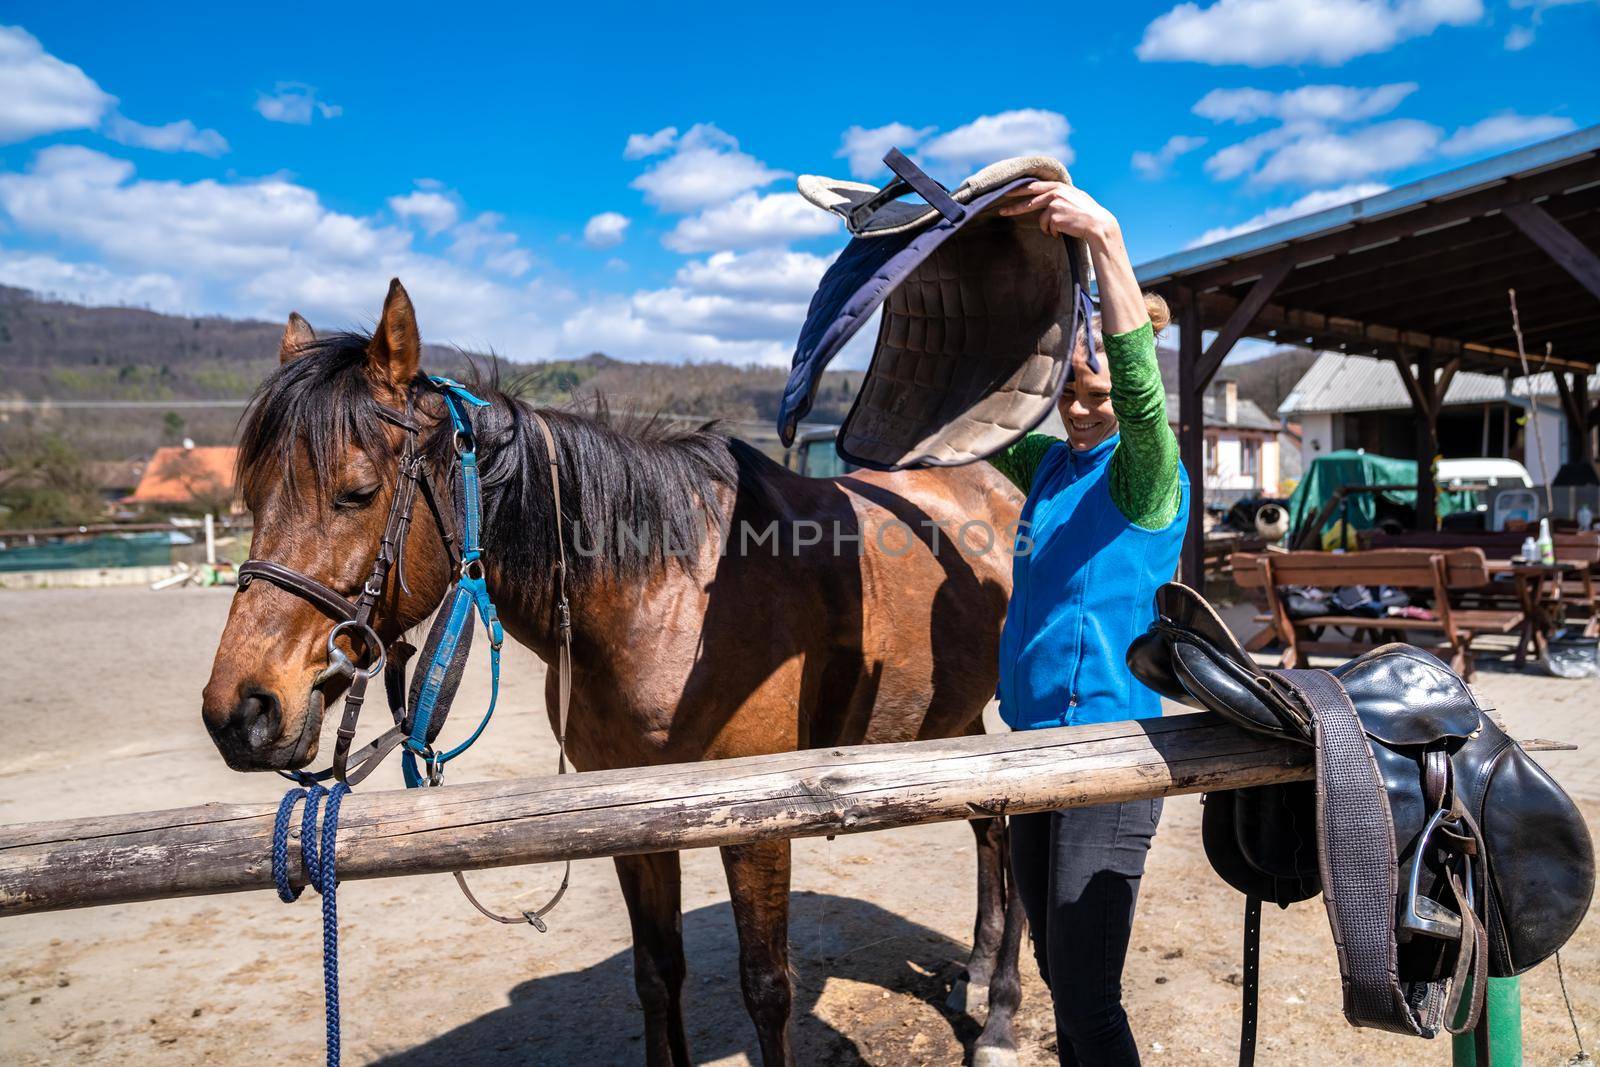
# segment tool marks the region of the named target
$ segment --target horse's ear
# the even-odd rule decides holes
[[[413,306],[399,279],[395,277],[391,282],[382,313],[368,348],[369,368],[376,381],[403,396],[417,373],[420,364],[421,344]]]
[[[309,322],[296,312],[292,312],[289,317],[280,346],[280,364],[286,364],[304,352],[315,340],[315,334]]]

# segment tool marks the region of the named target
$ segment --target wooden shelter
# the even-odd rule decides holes
[[[1239,339],[1250,337],[1387,358],[1398,366],[1416,413],[1418,457],[1436,455],[1439,402],[1459,369],[1522,374],[1506,291],[1515,288],[1531,372],[1553,371],[1570,425],[1568,461],[1594,463],[1593,431],[1600,414],[1586,383],[1600,356],[1600,127],[1592,127],[1325,211],[1155,260],[1135,269],[1141,284],[1166,296],[1180,329],[1179,436],[1185,464],[1192,471],[1203,469],[1203,402],[1207,386]],[[1203,500],[1195,499],[1183,557],[1184,580],[1198,586],[1203,579]],[[1426,461],[1419,464],[1419,527],[1434,528],[1432,471]],[[1216,332],[1209,345],[1201,343],[1205,331]]]

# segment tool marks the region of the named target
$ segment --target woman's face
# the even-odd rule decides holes
[[[1111,405],[1109,369],[1103,356],[1097,360],[1100,366],[1098,370],[1091,369],[1087,361],[1087,347],[1080,341],[1072,354],[1074,378],[1058,402],[1058,410],[1066,428],[1070,447],[1078,451],[1088,450],[1101,443],[1117,431],[1118,423]]]

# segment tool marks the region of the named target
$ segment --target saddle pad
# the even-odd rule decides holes
[[[918,171],[917,193],[928,188],[947,208],[890,200],[875,207],[872,202],[884,192],[869,185],[802,175],[798,189],[811,202],[846,218],[855,237],[826,272],[808,309],[778,418],[780,438],[790,444],[828,364],[880,306],[884,307],[875,348],[863,385],[838,432],[837,450],[850,463],[874,469],[962,465],[990,456],[1011,444],[1046,418],[1070,377],[1072,345],[1093,309],[1086,298],[1089,264],[1086,246],[1042,233],[1035,218],[1008,218],[997,213],[1006,193],[1036,180],[1070,181],[1062,163],[1046,157],[1022,157],[988,166],[947,194]],[[900,167],[915,167],[892,152]]]

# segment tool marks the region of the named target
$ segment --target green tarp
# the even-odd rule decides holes
[[[1340,450],[1313,460],[1289,500],[1289,516],[1294,538],[1298,541],[1303,524],[1312,520],[1341,487],[1369,485],[1417,485],[1417,465],[1415,460],[1391,458],[1355,450]],[[1377,517],[1377,497],[1381,496],[1396,505],[1414,509],[1417,495],[1414,489],[1346,494],[1342,505],[1335,510],[1323,527],[1324,532],[1346,519],[1352,532],[1373,528]],[[1437,513],[1439,517],[1476,507],[1473,493],[1441,491],[1437,495]]]
[[[50,541],[31,544],[10,543],[0,550],[0,572],[142,566],[163,566],[172,563],[172,548],[175,543],[193,543],[187,536],[176,542],[170,533],[145,533],[94,537],[86,540]],[[0,541],[6,541],[5,533],[0,529]]]

